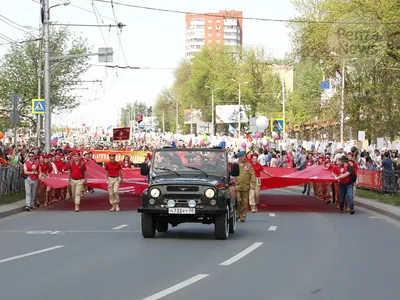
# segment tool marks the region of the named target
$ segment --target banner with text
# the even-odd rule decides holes
[[[359,169],[358,174],[357,186],[359,187],[377,190],[381,190],[382,188],[382,172],[380,171],[365,170]]]
[[[111,153],[115,153],[116,155],[116,161],[121,161],[123,160],[125,155],[129,155],[130,157],[131,162],[135,164],[139,164],[143,163],[146,157],[148,152],[144,151],[120,151],[100,150],[90,150],[93,154],[93,158],[98,162],[108,162],[109,160],[109,154]]]

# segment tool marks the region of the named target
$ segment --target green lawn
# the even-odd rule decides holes
[[[4,204],[8,204],[19,201],[25,199],[25,191],[23,190],[21,191],[19,191],[19,192],[7,195],[4,195],[0,196],[0,205]]]
[[[400,206],[400,194],[398,193],[394,195],[386,194],[376,191],[366,190],[358,188],[357,187],[356,197],[367,198],[376,200],[382,203],[388,204],[396,206]]]

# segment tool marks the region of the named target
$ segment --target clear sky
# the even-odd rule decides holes
[[[126,25],[120,34],[122,48],[120,45],[116,28],[69,27],[77,34],[86,38],[94,53],[99,47],[112,47],[114,51],[114,64],[158,68],[174,68],[184,56],[185,46],[185,15],[124,7],[114,4],[115,14],[110,3],[94,2],[94,8],[91,0],[70,0],[70,6],[61,6],[51,9],[51,22],[72,24],[97,24],[95,10],[100,24],[116,24],[115,20]],[[102,80],[102,83],[84,83],[85,90],[79,89],[74,92],[83,100],[81,106],[68,115],[60,117],[56,123],[85,123],[89,125],[116,125],[117,109],[126,103],[137,100],[152,105],[161,89],[170,86],[173,81],[173,70],[122,70],[106,69],[97,62],[97,57],[92,57],[90,70],[82,76],[82,80]],[[202,13],[223,10],[242,10],[244,17],[258,17],[278,19],[288,19],[296,13],[289,0],[213,0],[192,1],[176,0],[113,0],[122,3]],[[270,54],[276,57],[283,57],[290,49],[289,31],[284,23],[243,20],[243,37],[244,45],[263,45]],[[21,25],[39,28],[39,0],[14,0],[1,7],[1,15]],[[0,34],[14,40],[24,40],[24,32],[0,21]],[[8,46],[0,46],[0,57],[2,57]],[[50,0],[50,7],[64,1],[58,0]],[[0,35],[0,43],[4,42]]]

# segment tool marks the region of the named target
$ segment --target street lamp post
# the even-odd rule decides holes
[[[345,60],[346,59],[342,58],[342,85],[341,102],[340,115],[341,113],[340,124],[340,138],[342,147],[344,147],[344,102],[345,84]]]
[[[241,85],[244,84],[248,84],[248,82],[243,82],[245,83],[238,83],[238,97],[239,113],[238,119],[239,117],[238,124],[239,138],[241,135]],[[236,82],[236,80],[234,79],[230,79],[234,82]]]
[[[213,89],[210,86],[205,86],[205,88],[207,88],[212,89],[212,103],[211,102],[212,110],[212,119],[211,126],[212,124],[211,128],[212,136],[214,136],[214,121],[215,123],[214,117],[215,119],[214,112],[214,92],[218,90],[220,90],[220,88]]]
[[[44,88],[45,110],[45,151],[50,154],[51,144],[51,116],[50,85],[50,58],[49,39],[49,35],[50,15],[49,17],[50,9],[62,5],[66,6],[70,4],[69,1],[55,5],[51,7],[49,5],[49,0],[44,0],[43,3],[42,13],[43,15],[44,51]]]

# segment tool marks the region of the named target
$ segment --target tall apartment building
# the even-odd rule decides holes
[[[242,11],[229,11],[225,10],[218,13],[207,13],[203,15],[195,14],[186,14],[186,44],[185,55],[186,59],[192,59],[195,52],[200,52],[203,46],[210,46],[214,44],[219,44],[227,46],[233,46],[233,47],[242,45],[243,37],[242,29],[243,25],[242,15]]]

